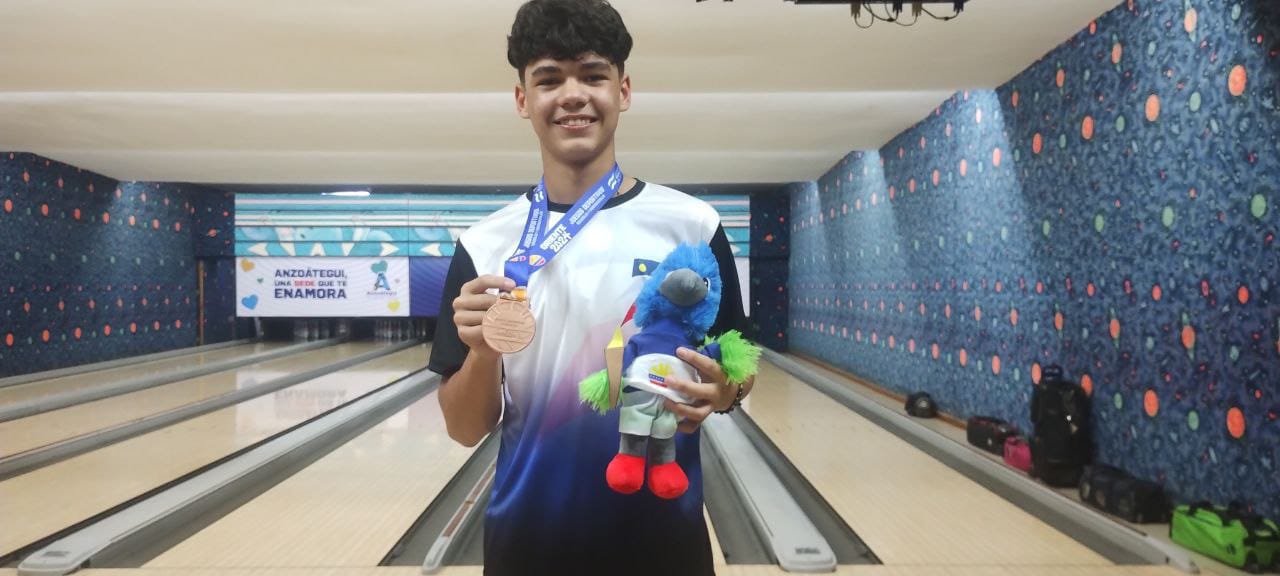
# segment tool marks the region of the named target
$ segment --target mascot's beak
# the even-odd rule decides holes
[[[708,292],[708,285],[701,276],[692,270],[685,268],[670,272],[663,281],[659,288],[659,292],[670,301],[678,306],[685,307],[696,304],[704,299]]]

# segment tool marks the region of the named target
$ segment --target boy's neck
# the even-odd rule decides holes
[[[558,204],[573,204],[589,191],[591,187],[609,173],[616,161],[614,156],[610,150],[609,153],[603,154],[588,164],[580,165],[568,165],[544,159],[544,178],[549,201]],[[624,193],[635,185],[635,179],[625,176],[617,194]]]

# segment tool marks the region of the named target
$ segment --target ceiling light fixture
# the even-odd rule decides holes
[[[345,191],[323,192],[322,195],[328,196],[351,197],[368,197],[371,193],[367,190],[348,190],[350,191]]]
[[[923,14],[940,21],[949,21],[959,16],[968,0],[783,0],[800,5],[810,4],[823,5],[849,5],[851,16],[860,28],[869,28],[878,21],[891,22],[905,27],[914,25]],[[928,4],[951,5],[953,12],[949,15],[936,14],[926,6]],[[902,16],[903,9],[909,2],[910,6],[911,21],[906,21]],[[694,0],[701,3],[706,0]],[[723,0],[728,3],[734,0]]]

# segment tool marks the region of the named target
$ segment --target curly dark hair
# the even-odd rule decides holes
[[[617,66],[621,74],[633,43],[619,13],[606,0],[531,0],[519,8],[508,39],[508,61],[518,72],[523,83],[525,68],[532,62],[545,57],[560,60],[572,59],[591,51],[598,54]]]

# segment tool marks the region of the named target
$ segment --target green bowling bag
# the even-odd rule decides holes
[[[1257,573],[1277,566],[1276,562],[1280,559],[1280,529],[1273,521],[1248,513],[1238,506],[1227,508],[1217,507],[1208,502],[1200,502],[1190,505],[1179,505],[1174,509],[1170,526],[1170,537],[1175,543],[1238,568]]]

